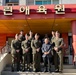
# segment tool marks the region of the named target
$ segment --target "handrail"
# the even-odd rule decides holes
[[[6,45],[5,43],[4,46],[3,45],[1,49],[0,47],[0,52],[2,55],[2,50]]]
[[[6,53],[8,53],[9,48],[10,50],[10,45],[5,44],[1,49],[1,54]]]

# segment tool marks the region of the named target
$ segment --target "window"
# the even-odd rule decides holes
[[[53,0],[53,4],[59,4],[59,0]]]
[[[35,5],[41,5],[52,4],[59,4],[59,0],[35,0]]]
[[[46,3],[47,5],[47,1],[43,1],[44,6]]]
[[[6,0],[6,3],[18,3],[20,1],[18,0]]]
[[[42,5],[42,1],[36,1],[36,3],[34,4],[38,5]]]
[[[19,4],[19,0],[6,0],[6,5],[10,6],[17,5]]]
[[[36,0],[35,3],[36,5],[40,5],[51,4],[51,0]]]

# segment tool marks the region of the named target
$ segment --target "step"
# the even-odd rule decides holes
[[[29,72],[2,72],[2,74],[0,75],[76,75],[76,73],[53,73],[55,72],[50,73],[46,72],[48,73],[37,72],[39,73]]]
[[[54,66],[53,64],[51,70],[52,68],[52,72],[50,73],[46,72],[48,73],[40,72],[37,73],[33,72],[26,72],[28,71],[24,72],[19,71],[21,72],[14,71],[16,72],[11,72],[11,66],[9,65],[7,65],[4,70],[3,70],[1,75],[76,75],[76,68],[74,68],[74,65],[65,65],[63,66],[64,70],[63,68],[63,73],[62,74],[60,73],[55,73],[54,70]],[[42,72],[43,70],[43,65],[42,67]]]
[[[63,69],[63,73],[76,73],[76,69]]]
[[[75,69],[74,65],[63,65],[63,69]],[[7,65],[4,69],[4,71],[11,71],[11,65]],[[53,64],[51,67],[51,70],[54,70],[55,69]],[[43,66],[40,67],[43,69]]]

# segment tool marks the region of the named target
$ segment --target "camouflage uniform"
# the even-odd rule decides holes
[[[30,49],[30,61],[31,65],[33,61],[32,49],[31,47]],[[33,39],[33,36],[32,38],[29,38],[30,43]],[[30,46],[31,46],[31,45],[30,44]]]
[[[23,55],[22,48],[20,46],[21,51],[20,49],[20,58],[21,64],[23,62],[23,58],[22,60]],[[19,41],[21,45],[22,41],[26,40],[25,39],[25,36],[20,34],[19,37],[20,35],[20,37]]]
[[[12,70],[14,70],[15,65],[14,67],[16,61],[17,65],[17,71],[21,70],[20,69],[20,45],[21,45],[19,41],[20,40],[12,40],[11,44],[11,48],[12,60]],[[19,50],[19,52],[16,51]]]
[[[31,44],[33,57],[33,70],[36,71],[40,71],[40,66],[41,58],[41,54],[40,49],[38,53],[37,50],[39,47],[41,50],[41,41],[39,40],[34,40],[36,39],[32,40]]]
[[[63,42],[63,38],[57,38],[59,39],[54,38],[53,43],[54,41],[55,46],[53,46],[58,48],[58,51],[55,51],[54,56],[55,69],[59,69],[57,70],[61,71],[63,70],[63,52],[62,47],[64,43]]]
[[[27,64],[27,69],[31,68],[30,67],[30,52],[31,46],[30,48],[31,44],[30,46],[31,42],[28,40],[26,40],[22,42],[21,46],[23,50],[23,63],[24,67],[23,65],[23,70],[25,70],[25,61]],[[26,51],[27,50],[29,51]]]
[[[51,54],[52,52],[52,59],[51,57],[52,63],[53,65],[54,63],[54,57],[55,59],[54,52],[55,54],[54,45],[55,47],[54,41],[55,37],[52,37],[51,40],[50,45],[51,43],[52,49]]]

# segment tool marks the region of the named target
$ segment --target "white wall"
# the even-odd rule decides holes
[[[61,0],[61,3],[64,4],[76,4],[76,0]]]
[[[2,6],[4,1],[2,0],[0,0],[0,6]]]
[[[19,5],[26,5],[26,0],[19,0]]]
[[[5,1],[7,0],[0,0],[0,6],[5,6]]]

